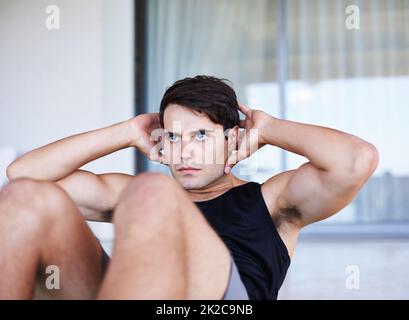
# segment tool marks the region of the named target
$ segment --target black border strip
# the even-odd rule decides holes
[[[147,45],[147,0],[135,0],[134,3],[134,115],[145,113],[147,109],[146,102],[146,83],[147,53],[146,55]],[[142,153],[135,148],[135,159],[134,174],[136,174],[147,170],[147,161]]]

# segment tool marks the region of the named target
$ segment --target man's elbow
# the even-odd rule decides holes
[[[352,177],[362,180],[363,179],[366,181],[375,171],[378,165],[379,161],[379,155],[377,149],[373,144],[365,142],[363,145],[359,146],[355,153],[354,162],[352,168]]]
[[[14,180],[18,178],[22,177],[22,175],[20,171],[17,167],[14,161],[13,163],[12,161],[11,165],[10,163],[6,169],[6,174],[9,180],[9,181]]]
[[[10,181],[14,179],[16,175],[13,165],[14,164],[10,164],[6,169],[6,174],[8,178]]]

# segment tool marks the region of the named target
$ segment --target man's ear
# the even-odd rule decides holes
[[[229,155],[232,150],[237,150],[238,146],[239,128],[240,127],[236,125],[228,130],[227,141],[228,145],[228,149]]]
[[[240,133],[238,125],[234,126],[234,127],[227,130],[227,136],[226,134],[227,142],[227,159],[225,164],[224,173],[228,174],[233,166],[236,164],[237,160],[238,145],[239,133]]]

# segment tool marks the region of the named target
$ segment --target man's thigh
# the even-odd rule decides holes
[[[185,192],[177,199],[184,212],[184,222],[186,257],[187,271],[188,299],[222,299],[227,288],[232,264],[232,258],[229,250],[223,241],[211,226],[195,204],[190,199]]]
[[[85,260],[76,253],[74,248],[64,251],[68,259],[63,259],[59,256],[55,256],[53,260],[49,260],[51,264],[39,266],[35,281],[34,295],[34,299],[39,300],[64,299],[95,299],[103,279],[104,271],[103,255],[101,246],[91,246],[87,250],[88,256]],[[93,240],[86,236],[83,241]]]
[[[228,284],[231,267],[231,258],[229,250],[218,235],[209,224],[196,205],[191,201],[186,192],[174,180],[159,174],[149,174],[145,173],[135,178],[134,182],[130,184],[119,201],[114,216],[114,220],[116,236],[111,272],[118,270],[123,270],[121,261],[115,261],[115,259],[125,259],[132,262],[135,248],[133,238],[145,237],[150,238],[149,233],[153,233],[156,237],[152,236],[151,241],[156,241],[159,247],[162,241],[170,241],[168,237],[174,232],[183,233],[183,237],[177,237],[183,244],[183,251],[179,258],[184,260],[172,267],[176,267],[184,266],[183,277],[180,281],[186,281],[187,299],[222,299]],[[167,268],[171,267],[163,263],[160,267]],[[160,272],[152,269],[145,272]],[[169,247],[167,242],[164,247]],[[166,257],[162,260],[166,262]]]
[[[44,205],[44,209],[51,212],[41,215],[37,218],[46,220],[48,231],[38,235],[41,246],[36,283],[34,290],[34,298],[39,299],[90,299],[95,298],[102,281],[102,247],[74,202],[64,190],[55,184],[37,182],[32,192],[39,192],[46,190],[47,197],[53,197],[49,202],[46,197],[41,199],[45,203],[52,203],[52,205]]]
[[[185,234],[185,254],[187,275],[187,299],[222,299],[226,291],[228,285],[231,268],[232,258],[230,252],[225,244],[216,232],[210,225],[197,206],[192,202],[187,193],[174,179],[169,185],[163,185],[168,192],[164,192],[168,196],[168,201],[162,200],[165,204],[169,201],[176,201],[181,212],[183,220],[183,230]]]

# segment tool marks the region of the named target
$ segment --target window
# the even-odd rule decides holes
[[[173,1],[159,0],[149,0],[147,4],[147,26],[146,111],[157,112],[161,98],[166,88],[178,79],[199,74],[206,74],[231,79],[240,101],[253,107],[264,110],[276,117],[284,117],[290,120],[332,127],[361,137],[377,146],[380,157],[380,164],[375,174],[360,192],[356,199],[340,213],[322,223],[345,223],[400,222],[409,220],[409,167],[408,163],[409,153],[405,137],[409,137],[409,126],[405,123],[409,118],[407,103],[409,99],[409,3],[405,1],[391,1],[371,0],[353,1],[359,10],[360,22],[359,29],[348,29],[345,24],[348,1],[304,0],[273,1],[265,0],[250,1],[242,0]],[[261,182],[281,171],[296,168],[308,159],[283,151],[268,145],[242,163],[240,168],[248,168],[240,177]],[[167,172],[167,167],[149,162],[148,170]],[[236,175],[242,171],[235,168]]]

